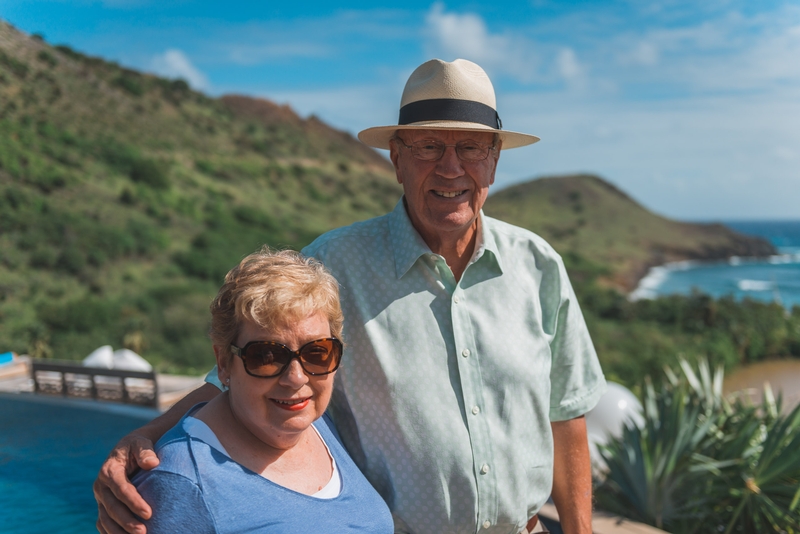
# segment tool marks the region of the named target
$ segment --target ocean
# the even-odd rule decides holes
[[[736,257],[721,262],[679,262],[653,268],[631,295],[631,299],[654,298],[661,295],[678,294],[688,294],[695,290],[717,297],[731,295],[738,299],[747,298],[770,302],[777,302],[790,309],[794,306],[800,306],[800,220],[790,221],[728,221],[723,223],[741,233],[767,238],[778,249],[778,254],[766,259]]]

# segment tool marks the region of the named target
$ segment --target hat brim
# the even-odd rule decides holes
[[[510,149],[530,145],[539,141],[539,136],[497,129],[477,123],[452,121],[427,121],[404,125],[385,126],[368,128],[358,133],[358,139],[370,147],[390,150],[390,140],[398,130],[452,130],[497,133],[502,143],[501,149]]]

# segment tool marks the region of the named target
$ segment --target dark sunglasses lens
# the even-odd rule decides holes
[[[254,343],[246,348],[244,356],[244,362],[247,370],[253,375],[268,377],[278,375],[292,356],[284,347],[265,343]]]
[[[301,357],[303,362],[303,366],[309,373],[320,374],[329,373],[337,368],[341,355],[341,345],[333,339],[323,339],[305,345],[301,350]]]

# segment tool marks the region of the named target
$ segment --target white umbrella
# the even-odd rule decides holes
[[[128,349],[120,349],[113,352],[113,368],[116,369],[148,372],[152,371],[152,365],[135,352]]]
[[[625,426],[633,424],[640,427],[645,423],[642,414],[643,409],[640,402],[632,392],[620,384],[608,382],[606,392],[591,411],[585,415],[590,448],[590,453],[594,464],[601,469],[606,467],[598,451],[597,446],[607,443],[610,437],[620,437]]]
[[[105,345],[96,349],[85,358],[84,358],[81,365],[88,367],[103,368],[110,369],[114,368],[114,353],[112,347],[109,345]]]

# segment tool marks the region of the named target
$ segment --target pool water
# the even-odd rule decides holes
[[[31,395],[0,395],[0,531],[7,534],[30,533],[80,533],[95,532],[97,509],[91,486],[101,464],[112,447],[122,436],[156,416],[158,412],[152,409]]]

